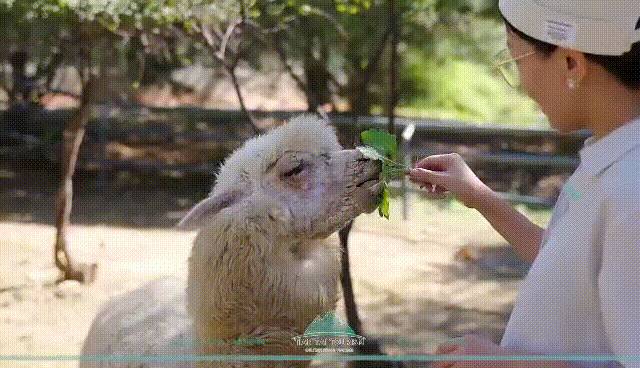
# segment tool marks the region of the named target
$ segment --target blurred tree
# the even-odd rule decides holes
[[[131,87],[165,82],[172,83],[171,72],[204,56],[221,64],[230,75],[241,107],[255,128],[255,124],[245,105],[236,69],[241,60],[258,69],[260,55],[270,50],[275,51],[288,72],[306,96],[309,112],[330,104],[334,110],[343,99],[354,116],[369,114],[373,105],[388,106],[392,131],[395,102],[408,100],[412,93],[432,91],[421,90],[402,72],[396,80],[394,67],[404,68],[400,60],[416,50],[421,50],[420,57],[426,60],[440,60],[451,55],[443,52],[441,45],[451,41],[460,58],[487,59],[487,52],[474,42],[474,30],[469,27],[473,19],[494,19],[497,14],[494,0],[305,0],[22,0],[0,0],[1,31],[8,42],[0,43],[4,55],[11,55],[12,85],[7,86],[12,106],[20,101],[37,100],[37,95],[54,88],[51,84],[55,72],[63,65],[74,66],[81,78],[80,106],[65,127],[62,154],[62,180],[57,201],[55,260],[65,279],[89,281],[94,277],[95,265],[84,265],[74,261],[68,251],[66,230],[69,224],[73,191],[72,180],[79,152],[93,103],[105,100],[104,73],[113,69],[120,70]],[[345,280],[349,278],[348,261],[342,264]],[[350,226],[341,235],[345,250]],[[358,127],[354,124],[350,145],[356,140]],[[355,314],[355,302],[348,310]],[[32,90],[42,90],[32,98]],[[387,75],[395,76],[388,83]],[[387,47],[393,39],[394,48]]]
[[[66,279],[90,281],[95,277],[95,265],[78,263],[69,252],[67,234],[72,206],[74,173],[79,151],[94,104],[113,98],[105,87],[107,73],[113,69],[124,78],[116,92],[126,102],[131,96],[123,91],[153,84],[169,83],[175,91],[182,87],[170,77],[174,70],[197,61],[222,65],[229,74],[242,109],[255,128],[256,124],[246,106],[236,72],[241,60],[258,70],[261,56],[273,51],[306,97],[309,112],[328,106],[335,110],[345,108],[339,105],[343,100],[354,117],[369,114],[373,106],[385,106],[390,118],[389,130],[394,131],[393,119],[397,102],[414,103],[427,100],[430,105],[461,111],[472,116],[479,116],[478,106],[456,104],[457,88],[443,95],[437,89],[461,68],[452,71],[432,66],[455,60],[466,62],[465,66],[488,61],[494,50],[479,39],[498,17],[497,0],[125,0],[0,0],[0,53],[11,70],[11,83],[5,83],[11,107],[23,104],[37,104],[39,96],[51,91],[76,95],[73,91],[58,91],[52,84],[56,72],[63,66],[72,66],[80,77],[79,106],[73,117],[65,126],[62,148],[62,179],[56,203],[56,226],[55,261]],[[357,332],[361,331],[350,286],[347,244],[351,223],[339,233],[344,251],[342,280],[350,323]],[[480,95],[492,95],[496,90],[479,86],[473,89]],[[358,137],[355,123],[347,144],[352,145]],[[437,76],[423,75],[431,69]],[[377,345],[369,353],[381,351]]]
[[[73,178],[80,148],[95,103],[106,98],[105,94],[103,72],[114,67],[129,70],[131,65],[131,57],[121,57],[135,55],[137,60],[162,55],[169,59],[183,55],[176,52],[177,38],[185,34],[177,25],[189,31],[195,19],[210,19],[212,14],[223,19],[229,19],[230,15],[224,11],[231,8],[232,0],[200,1],[175,0],[157,1],[144,0],[130,1],[117,1],[89,0],[80,2],[68,0],[0,0],[0,13],[4,34],[14,35],[2,46],[9,49],[13,77],[11,86],[7,86],[12,107],[18,102],[28,100],[35,84],[40,83],[44,89],[51,89],[52,75],[60,65],[66,64],[75,68],[80,76],[80,87],[79,106],[64,128],[62,144],[62,176],[56,202],[56,224],[57,232],[54,256],[55,263],[62,273],[61,280],[76,280],[89,283],[94,279],[97,265],[76,261],[69,251],[67,234],[72,206],[73,190]],[[155,80],[155,76],[143,73],[139,80]],[[36,72],[28,74],[28,65],[36,65]]]
[[[389,50],[387,46],[390,34],[388,0],[338,0],[330,2],[318,0],[257,0],[251,10],[259,15],[254,18],[263,28],[270,29],[272,45],[298,85],[306,94],[310,111],[315,111],[317,106],[336,103],[336,98],[346,99],[350,109],[362,114],[369,113],[372,104],[384,105],[388,91],[386,79],[390,57],[382,58],[383,54]],[[423,55],[427,60],[442,57],[435,52],[444,32],[457,43],[463,45],[470,57],[486,59],[490,56],[480,47],[474,45],[473,31],[469,26],[473,19],[494,19],[498,18],[497,1],[491,0],[397,0],[396,11],[399,29],[399,59],[402,60],[405,53],[414,48],[425,50]],[[404,100],[404,89],[400,88],[400,99]],[[295,70],[298,65],[302,65],[301,70]]]
[[[90,109],[97,90],[98,68],[93,62],[92,54],[96,36],[94,22],[85,22],[73,12],[53,7],[52,3],[44,1],[22,1],[18,3],[5,3],[2,12],[11,16],[14,22],[11,26],[15,27],[24,38],[14,39],[10,58],[13,69],[12,103],[25,102],[25,81],[27,63],[33,58],[37,66],[36,71],[29,77],[29,81],[36,83],[44,73],[46,83],[53,79],[50,75],[58,64],[64,61],[74,64],[81,76],[81,91],[80,106],[64,129],[62,147],[62,180],[56,202],[56,221],[57,233],[54,252],[55,265],[62,271],[61,280],[75,280],[89,282],[95,277],[96,265],[77,262],[68,250],[67,231],[70,215],[73,189],[72,179],[79,150],[84,134],[84,130],[90,114]],[[33,45],[28,44],[34,33],[39,33],[46,29],[48,32],[40,34],[39,42]],[[53,51],[54,57],[48,59],[42,55],[48,51]],[[14,96],[23,94],[21,99]],[[25,28],[25,24],[34,26]]]
[[[24,112],[36,107],[43,92],[50,85],[57,67],[61,65],[63,48],[69,40],[69,27],[56,17],[50,17],[36,21],[37,16],[31,7],[33,3],[29,1],[14,2],[6,0],[1,0],[0,5],[0,31],[2,42],[0,42],[0,64],[5,66],[4,70],[7,74],[3,80],[2,88],[6,90],[9,97],[9,106],[14,108],[20,107]],[[27,119],[18,119],[25,123]],[[20,114],[14,115],[19,118]]]

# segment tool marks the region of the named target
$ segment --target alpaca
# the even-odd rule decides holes
[[[178,225],[185,229],[198,230],[189,259],[185,293],[184,282],[175,278],[158,280],[109,302],[94,321],[82,351],[82,355],[151,355],[157,361],[108,363],[86,360],[81,363],[80,368],[103,366],[160,367],[307,367],[310,361],[284,362],[209,361],[195,362],[176,361],[175,355],[241,354],[248,355],[305,355],[303,348],[295,345],[292,338],[303,333],[308,325],[318,316],[335,309],[338,298],[338,279],[340,275],[340,251],[337,231],[361,213],[370,213],[376,208],[380,190],[380,163],[366,158],[357,150],[343,150],[338,141],[334,129],[324,121],[308,115],[304,115],[247,142],[225,160],[216,178],[216,183],[210,195],[191,209]],[[238,344],[239,339],[260,342],[253,344]],[[173,355],[174,361],[162,361],[162,355]]]

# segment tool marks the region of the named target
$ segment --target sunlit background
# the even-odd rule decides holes
[[[174,230],[176,221],[212,188],[215,171],[222,159],[246,139],[303,112],[318,113],[335,123],[345,147],[357,142],[357,132],[370,127],[394,131],[398,136],[405,165],[430,153],[461,152],[481,178],[541,226],[546,224],[558,191],[575,166],[583,136],[560,136],[549,130],[547,122],[530,98],[507,85],[494,66],[495,55],[505,48],[504,27],[494,0],[81,0],[0,0],[0,356],[77,356],[91,321],[104,301],[162,275],[184,276],[193,234]],[[434,202],[421,197],[418,187],[400,181],[393,183],[390,221],[373,214],[358,217],[350,236],[351,272],[365,335],[381,340],[384,353],[429,354],[443,340],[467,333],[484,333],[499,343],[519,285],[529,266],[517,260],[506,243],[479,214],[451,198]],[[79,272],[96,280],[83,282],[55,263],[67,257],[98,269]],[[76,361],[0,361],[0,367],[76,367]],[[313,366],[334,366],[316,361]]]

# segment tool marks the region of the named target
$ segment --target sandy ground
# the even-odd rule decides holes
[[[454,202],[413,201],[409,220],[403,221],[400,202],[393,200],[391,222],[378,217],[376,213],[359,217],[352,232],[350,251],[355,294],[366,335],[383,341],[385,352],[396,354],[428,354],[446,339],[468,333],[483,333],[498,342],[503,332],[521,279],[495,273],[478,262],[464,262],[455,257],[461,246],[492,247],[497,250],[505,250],[506,245],[479,214]],[[101,304],[113,296],[137,287],[149,280],[165,275],[186,276],[186,263],[194,233],[173,231],[170,226],[132,226],[109,223],[95,225],[91,214],[81,214],[78,218],[86,220],[72,226],[71,236],[74,253],[99,262],[98,280],[90,286],[67,283],[55,286],[47,283],[55,274],[52,259],[54,229],[49,219],[38,216],[52,201],[51,195],[43,194],[40,199],[23,208],[11,208],[8,195],[1,196],[5,203],[0,210],[0,272],[0,356],[44,356],[77,355],[93,318]],[[0,367],[76,367],[76,361],[3,361]],[[161,224],[175,221],[176,209],[163,208]],[[526,212],[535,221],[544,225],[548,220],[549,212]],[[138,207],[147,205],[158,211],[150,197],[147,203],[132,203]],[[90,197],[80,197],[78,203],[90,203]],[[95,206],[78,210],[82,212],[100,210]],[[323,362],[315,362],[314,366],[334,366]],[[342,302],[337,314],[344,319]]]

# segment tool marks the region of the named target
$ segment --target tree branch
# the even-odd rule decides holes
[[[243,112],[250,122],[255,134],[260,133],[256,120],[248,110],[245,104],[243,96],[241,90],[240,85],[237,78],[236,72],[236,68],[239,62],[240,58],[240,53],[238,53],[235,58],[231,65],[227,69],[231,77],[237,97]]]
[[[308,95],[309,90],[309,86],[303,81],[301,77],[294,72],[292,66],[289,64],[286,52],[283,47],[280,43],[280,38],[276,33],[272,37],[274,48],[286,70],[288,73],[294,80],[300,89]]]
[[[234,23],[227,28],[224,37],[212,32],[210,28],[203,24],[200,27],[201,31],[200,33],[205,40],[207,45],[212,51],[214,56],[218,59],[230,76],[240,105],[241,109],[249,121],[255,134],[260,133],[260,130],[255,119],[249,111],[246,106],[239,82],[236,73],[236,69],[242,57],[242,52],[239,50],[226,52],[226,45],[233,34],[233,29],[243,22],[234,21]],[[214,37],[218,39],[221,43],[225,45],[224,49],[217,49]],[[232,59],[231,63],[227,63],[226,56],[230,55]]]
[[[225,53],[227,46],[228,43],[231,38],[236,27],[237,27],[243,24],[244,20],[242,19],[237,19],[228,26],[226,31],[222,38],[221,39],[221,43],[219,51],[217,51],[217,55],[216,56],[220,59],[224,59],[225,57]]]

